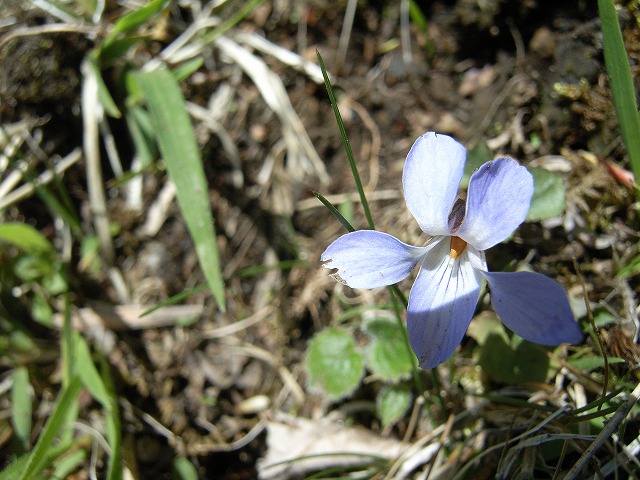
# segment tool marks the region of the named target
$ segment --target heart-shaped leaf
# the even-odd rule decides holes
[[[549,359],[540,346],[534,344],[514,335],[510,341],[500,334],[491,333],[486,339],[481,348],[479,363],[483,370],[492,380],[502,383],[513,385],[532,383],[542,383],[546,381],[549,364]]]
[[[564,211],[565,205],[565,187],[562,177],[556,173],[542,168],[533,167],[528,169],[533,176],[534,184],[534,192],[529,211],[527,217],[527,221],[539,221],[559,215]]]
[[[305,365],[308,374],[310,387],[319,387],[329,398],[336,400],[349,395],[357,388],[364,373],[364,362],[361,352],[357,349],[355,341],[352,335],[344,329],[336,328],[327,328],[313,337],[308,346]]]
[[[376,409],[377,415],[382,423],[383,427],[387,427],[396,423],[403,418],[411,405],[412,395],[410,391],[406,386],[398,385],[388,386],[382,389],[377,396],[376,401]]]
[[[402,327],[395,321],[387,318],[373,318],[365,323],[364,330],[373,338],[366,350],[366,359],[368,368],[383,380],[394,383],[409,377],[413,368],[412,359],[409,358]]]

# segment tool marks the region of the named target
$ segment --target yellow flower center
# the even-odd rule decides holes
[[[452,236],[450,243],[450,257],[453,259],[457,259],[464,251],[467,245],[467,242],[456,236]]]

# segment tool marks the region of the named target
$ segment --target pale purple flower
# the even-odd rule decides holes
[[[334,241],[321,256],[326,268],[337,269],[333,277],[353,288],[372,288],[392,285],[406,278],[418,264],[420,269],[410,293],[407,311],[408,338],[422,368],[432,368],[447,359],[461,341],[474,314],[483,278],[488,282],[493,307],[506,326],[524,339],[543,345],[580,342],[583,337],[571,311],[566,293],[561,285],[551,278],[533,272],[488,272],[484,251],[507,239],[526,218],[533,193],[533,180],[529,171],[510,158],[501,158],[485,163],[471,176],[465,201],[458,197],[458,189],[463,173],[466,156],[465,148],[450,137],[428,131],[415,142],[407,157],[403,173],[403,183],[406,205],[422,229],[430,238],[424,247],[408,245],[385,233],[371,230],[362,230],[346,234]]]

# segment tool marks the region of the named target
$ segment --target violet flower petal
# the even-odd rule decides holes
[[[405,200],[408,208],[423,231],[433,236],[449,235],[448,217],[456,198],[460,181],[462,177],[466,158],[466,149],[451,137],[433,132],[427,132],[416,140],[407,156],[403,172],[403,184]]]
[[[394,284],[406,278],[413,269],[431,247],[416,247],[405,244],[389,234],[371,230],[360,230],[343,235],[333,242],[321,256],[325,268],[338,270],[333,278],[353,288],[375,288]]]
[[[433,368],[448,358],[460,343],[469,325],[477,304],[482,277],[480,271],[474,268],[465,250],[455,261],[449,255],[450,239],[446,236],[426,255],[417,278],[411,290],[407,312],[407,326],[410,343],[421,367],[427,369]]]
[[[529,209],[533,192],[533,180],[532,176],[525,167],[519,165],[515,160],[508,158],[499,158],[482,165],[471,177],[468,190],[465,217],[459,229],[455,234],[474,246],[479,250],[485,250],[508,238],[513,232],[525,219]]]
[[[544,345],[557,345],[563,343],[580,343],[583,338],[580,328],[573,316],[565,290],[558,282],[541,274],[530,272],[482,272],[488,282],[491,294],[491,301],[495,311],[506,326],[521,337],[532,342]]]

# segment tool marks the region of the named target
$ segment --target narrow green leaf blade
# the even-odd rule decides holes
[[[320,53],[316,51],[317,60],[321,69],[326,87],[338,126],[354,179],[361,201],[366,218],[370,229],[374,230],[375,228],[373,219],[360,177],[352,150],[346,132],[329,77]]]
[[[30,225],[22,223],[13,223],[8,223],[0,224],[0,242],[4,241],[11,244],[28,253],[36,254],[45,254],[54,252],[51,244],[40,232]]]
[[[102,76],[96,55],[90,55],[87,64],[91,70],[97,82],[98,90],[98,97],[102,106],[108,114],[114,118],[121,118],[121,113],[116,104]]]
[[[12,378],[13,380],[11,394],[12,423],[19,450],[17,454],[22,454],[28,449],[31,430],[32,407],[30,395],[30,387],[28,370],[24,367],[18,367],[13,372]]]
[[[61,457],[58,461],[54,462],[55,468],[51,479],[61,479],[74,478],[71,476],[73,472],[80,469],[82,464],[86,462],[88,454],[86,450],[76,450]]]
[[[166,7],[170,2],[170,0],[151,0],[150,2],[136,10],[130,12],[120,18],[115,24],[111,32],[103,44],[107,45],[116,38],[119,34],[123,33],[130,32],[148,20],[154,15]]]
[[[632,169],[636,179],[640,179],[640,117],[638,111],[635,92],[628,59],[613,0],[598,0],[598,7],[602,25],[603,39],[603,45],[606,69],[609,76],[614,105],[619,121],[625,145],[631,161]]]
[[[584,357],[580,358],[574,359],[569,359],[568,363],[574,367],[584,372],[588,372],[597,368],[601,368],[605,366],[605,361],[603,357]],[[617,357],[608,357],[608,363],[609,365],[617,363],[623,363],[626,361],[624,359]]]
[[[85,386],[94,399],[107,408],[111,408],[111,398],[101,379],[98,371],[93,361],[87,344],[83,337],[74,331],[74,345],[76,364],[76,369],[75,373],[79,376]]]
[[[76,400],[81,390],[82,386],[80,379],[76,377],[72,380],[67,388],[62,391],[50,416],[34,448],[29,456],[24,468],[18,480],[24,480],[32,478],[36,473],[40,472],[47,460],[47,454],[52,445],[54,440],[60,431],[64,426],[68,411]]]
[[[120,416],[118,405],[118,398],[110,371],[110,366],[103,356],[98,357],[101,374],[101,377],[104,387],[108,393],[111,402],[110,407],[106,409],[105,420],[105,427],[107,434],[107,438],[112,452],[109,458],[107,473],[107,480],[122,480],[123,476],[123,470],[122,465],[123,461],[122,440],[122,432]]]
[[[168,70],[156,70],[138,73],[136,77],[146,99],[156,130],[160,150],[166,163],[169,174],[175,184],[177,200],[194,243],[199,262],[214,296],[220,308],[225,311],[224,283],[221,271],[212,214],[209,203],[208,190],[204,172],[190,120],[185,108],[185,102],[176,80]]]
[[[355,229],[343,215],[339,211],[336,207],[332,204],[323,196],[319,193],[314,191],[313,194],[328,209],[349,232],[355,231]]]
[[[203,57],[198,56],[198,57],[186,61],[180,65],[173,69],[173,74],[175,78],[179,81],[187,78],[196,71],[203,65],[204,61]]]

